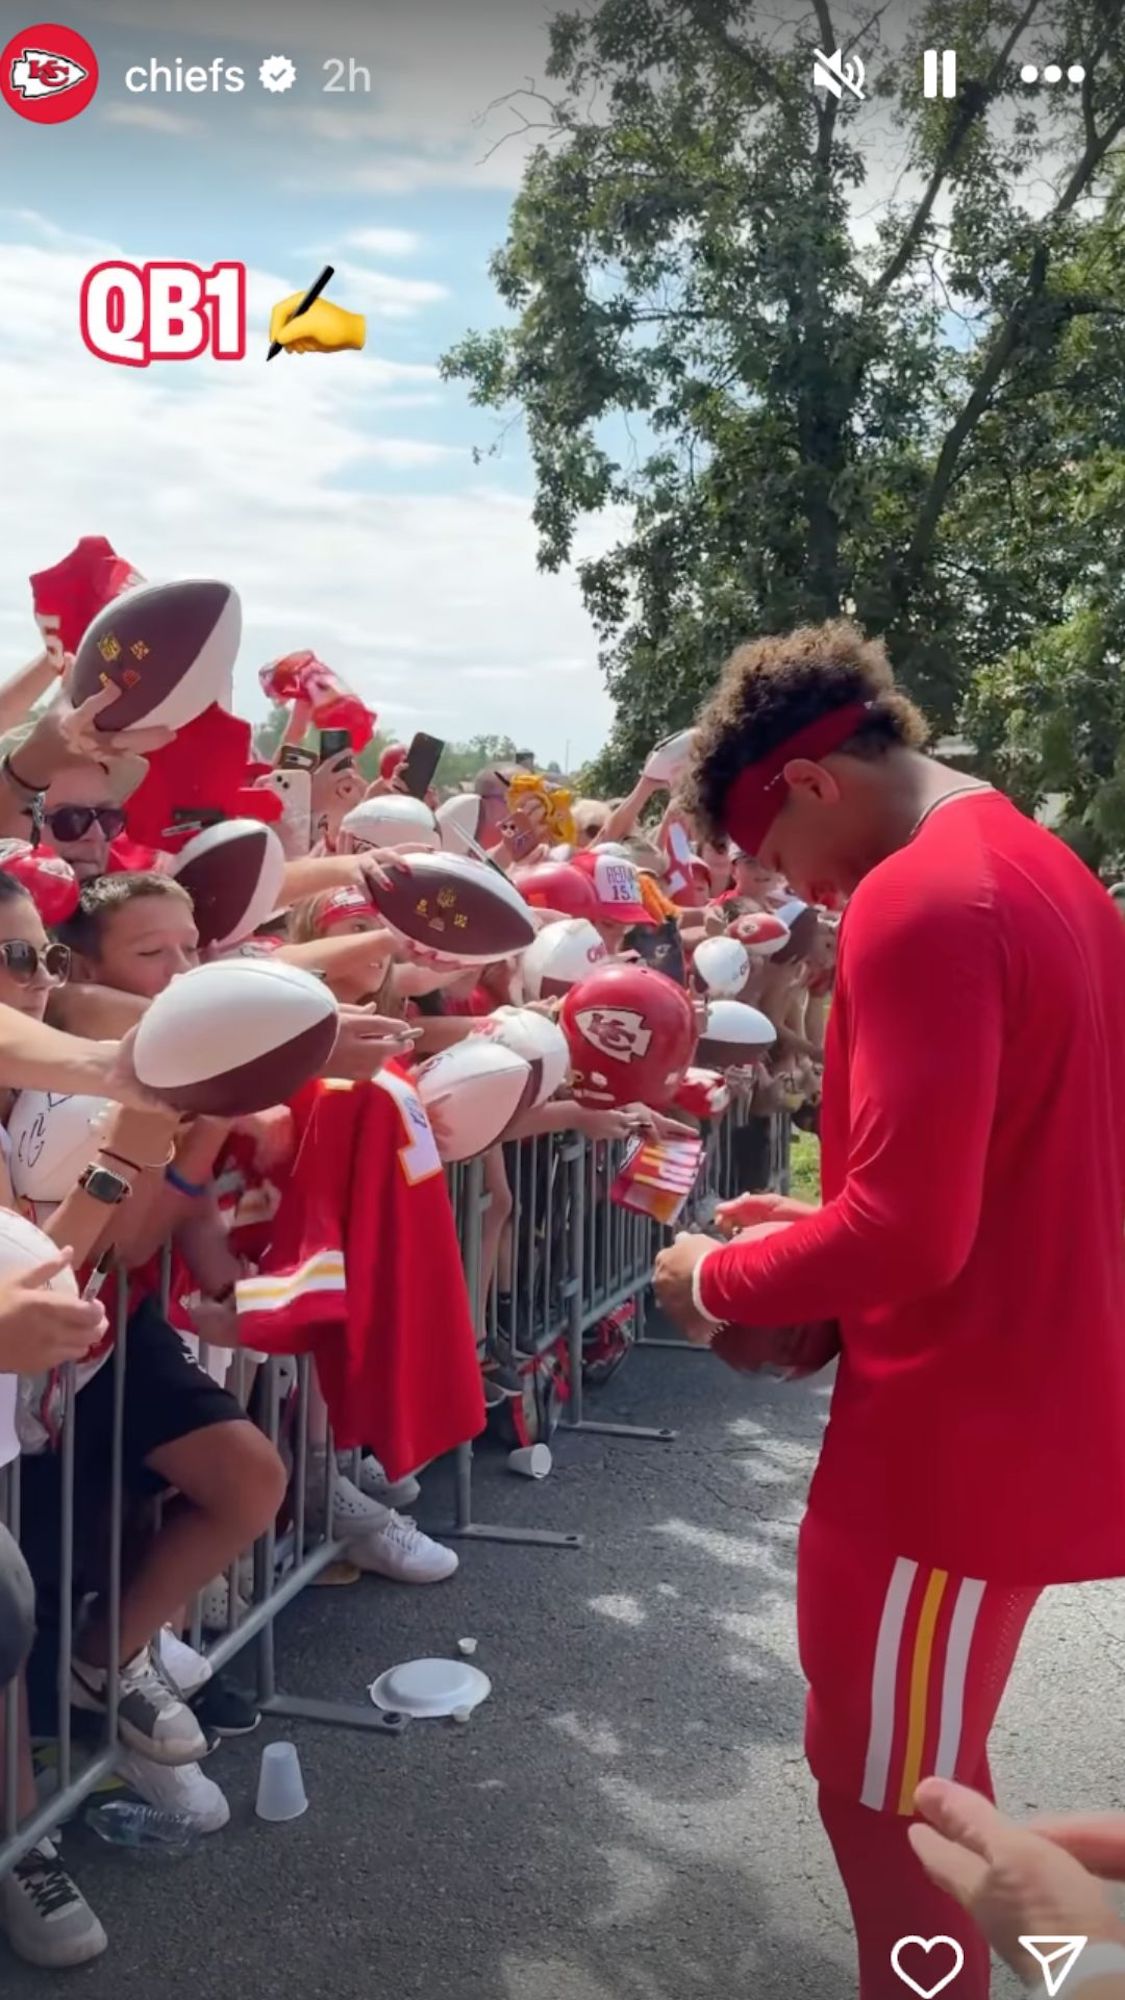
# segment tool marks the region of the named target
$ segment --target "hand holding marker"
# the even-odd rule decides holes
[[[270,319],[270,341],[267,356],[269,362],[281,351],[330,353],[350,349],[360,349],[365,345],[366,325],[364,317],[350,312],[320,297],[334,274],[334,266],[324,268],[307,292],[291,295],[274,307]],[[298,337],[296,324],[307,320],[302,326]]]

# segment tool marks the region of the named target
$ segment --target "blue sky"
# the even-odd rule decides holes
[[[357,4],[194,0],[190,31],[170,30],[171,7],[107,0],[62,14],[94,43],[102,79],[92,107],[67,125],[38,127],[0,107],[0,427],[8,470],[1,499],[0,647],[11,666],[34,650],[26,576],[56,560],[80,534],[102,532],[146,575],[207,572],[229,576],[243,594],[247,631],[236,685],[246,713],[260,711],[255,669],[278,652],[310,644],[354,682],[400,736],[420,726],[451,737],[505,728],[546,756],[582,758],[597,750],[609,722],[591,634],[573,578],[538,575],[530,517],[531,475],[518,430],[507,435],[502,457],[475,468],[470,449],[491,439],[493,420],[436,377],[436,359],[466,328],[495,322],[499,309],[486,273],[526,159],[526,140],[496,145],[519,121],[491,101],[544,73],[547,9],[510,0],[475,0],[470,10],[428,0],[390,14]],[[89,266],[114,256],[246,262],[253,336],[245,361],[116,368],[86,353],[78,332],[78,289]],[[325,260],[339,268],[329,295],[369,316],[364,355],[263,359],[269,305],[310,279]],[[128,93],[125,69],[180,58],[185,65],[221,57],[247,72],[242,94]],[[326,60],[353,55],[372,71],[371,95],[324,94]],[[297,63],[296,88],[271,96],[257,82],[260,59],[280,52]],[[618,523],[591,522],[584,546],[604,547]]]

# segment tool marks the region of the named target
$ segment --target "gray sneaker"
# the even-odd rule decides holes
[[[44,1838],[22,1858],[0,1883],[0,1923],[14,1952],[26,1961],[42,1968],[61,1969],[82,1964],[104,1953],[108,1940],[101,1924],[62,1865],[53,1842]]]
[[[208,1754],[209,1740],[172,1680],[156,1659],[151,1647],[145,1647],[119,1670],[118,1731],[122,1742],[158,1764],[177,1766],[197,1762]],[[71,1665],[71,1700],[75,1708],[105,1715],[108,1705],[107,1672],[74,1658]]]

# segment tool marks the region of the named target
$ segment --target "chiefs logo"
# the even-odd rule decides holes
[[[23,99],[39,99],[60,94],[76,87],[87,80],[90,71],[68,57],[44,50],[25,47],[21,55],[12,62],[10,76],[12,90]]]
[[[625,1009],[593,1008],[578,1012],[576,1019],[579,1030],[588,1042],[603,1053],[618,1061],[629,1062],[646,1054],[652,1039],[652,1031],[644,1025],[644,1016],[638,1011]]]

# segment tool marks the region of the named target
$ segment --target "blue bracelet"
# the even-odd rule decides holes
[[[193,1183],[180,1174],[173,1165],[167,1165],[164,1171],[164,1179],[180,1193],[191,1198],[201,1198],[209,1192],[211,1184],[209,1181],[201,1184]]]

